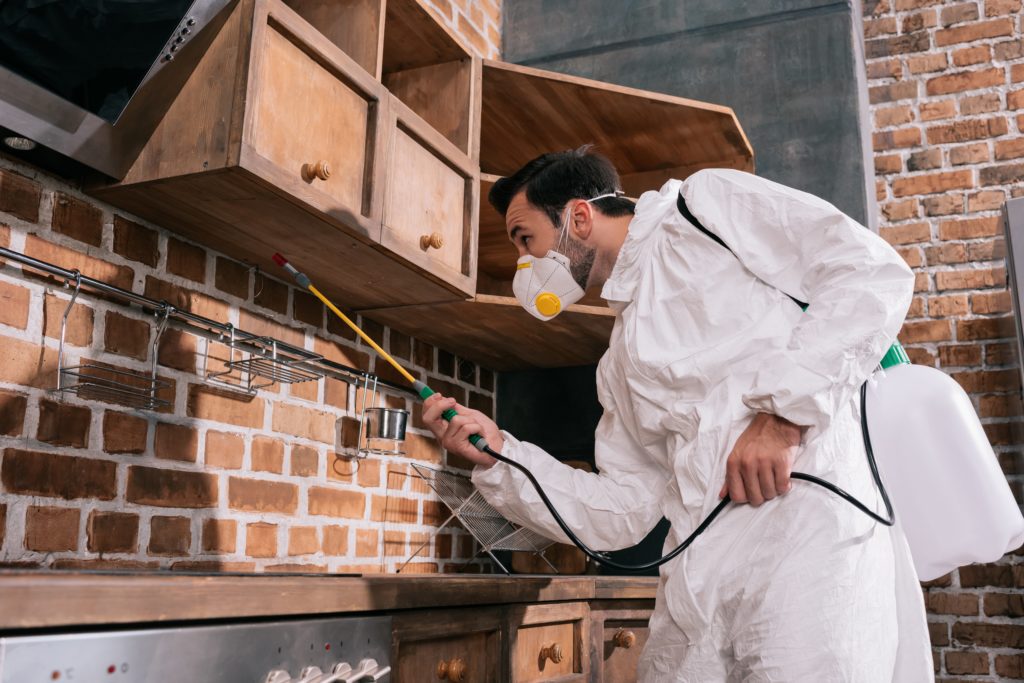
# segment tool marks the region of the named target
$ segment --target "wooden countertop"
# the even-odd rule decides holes
[[[213,619],[363,612],[419,608],[602,599],[654,599],[657,585],[656,577],[441,575],[418,576],[230,575],[200,575],[163,572],[143,573],[35,571],[0,571],[0,630]]]

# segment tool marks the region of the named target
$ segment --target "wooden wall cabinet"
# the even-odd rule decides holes
[[[277,273],[270,256],[281,250],[321,288],[349,308],[461,300],[475,292],[476,219],[478,166],[468,153],[468,136],[463,150],[387,90],[364,65],[367,59],[363,46],[353,48],[356,59],[281,0],[241,0],[130,171],[121,182],[91,189],[96,196],[234,256]],[[306,3],[292,3],[307,12],[347,8],[343,15],[373,17],[369,3]],[[440,237],[420,244],[421,235]],[[334,23],[352,35],[349,25]]]

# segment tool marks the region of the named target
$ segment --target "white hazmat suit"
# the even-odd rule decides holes
[[[829,479],[880,512],[884,509],[869,472],[859,424],[859,389],[897,335],[912,298],[914,274],[885,241],[819,198],[737,170],[707,169],[643,195],[603,295],[617,314],[609,346],[598,367],[598,395],[605,411],[596,430],[596,475],[565,466],[538,447],[507,435],[502,454],[531,469],[572,531],[597,550],[623,549],[640,541],[664,515],[672,524],[665,551],[677,546],[718,503],[731,448],[757,412],[768,412],[807,427],[792,469]],[[879,524],[822,487],[794,479],[790,492],[758,507],[732,504],[681,556],[662,567],[650,637],[639,662],[641,683],[856,681],[912,683],[934,680],[922,594],[902,531]],[[568,542],[525,477],[505,463],[475,468],[472,479],[488,501],[512,520],[562,542]],[[694,217],[729,246],[733,254],[689,223],[676,209],[680,192]],[[786,294],[811,304],[805,313]]]

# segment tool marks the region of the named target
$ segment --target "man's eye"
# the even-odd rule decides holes
[[[529,236],[524,236],[520,239],[522,239],[522,243],[524,247],[528,246],[528,245],[530,238]]]

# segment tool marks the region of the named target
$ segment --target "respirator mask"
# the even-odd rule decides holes
[[[580,300],[585,294],[584,288],[586,276],[581,284],[572,274],[572,260],[563,251],[563,246],[569,238],[571,212],[567,206],[561,227],[558,244],[543,257],[523,256],[518,259],[516,273],[513,280],[513,291],[522,306],[533,316],[544,321],[550,320],[566,308]],[[609,192],[583,201],[590,203],[604,198],[623,196],[623,191]]]

